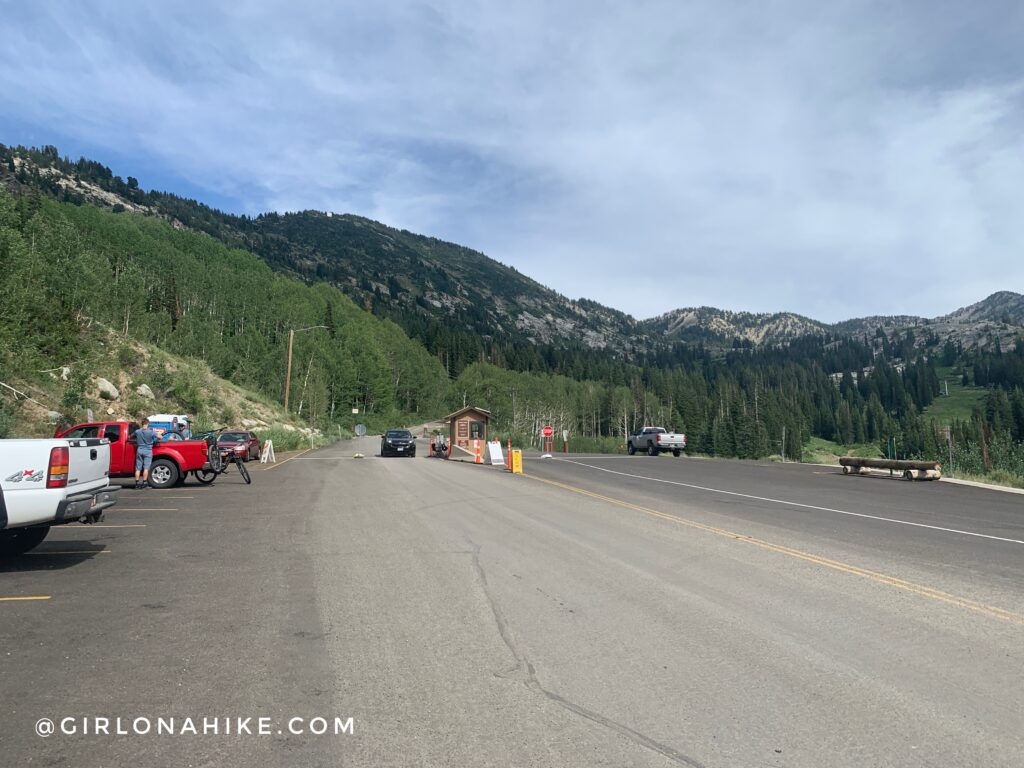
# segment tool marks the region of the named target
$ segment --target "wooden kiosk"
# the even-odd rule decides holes
[[[449,441],[450,449],[449,458],[464,461],[478,462],[478,450],[481,446],[485,451],[488,438],[488,426],[491,415],[490,411],[475,407],[468,406],[447,416],[445,420],[449,427]]]

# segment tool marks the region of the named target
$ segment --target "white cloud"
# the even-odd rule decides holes
[[[828,320],[869,313],[939,314],[998,289],[1024,289],[1024,220],[1018,202],[1024,151],[1022,84],[1015,45],[1024,28],[1021,12],[1010,3],[963,9],[958,4],[782,3],[747,6],[666,1],[642,3],[394,3],[375,8],[356,3],[176,5],[173,12],[127,3],[95,7],[30,5],[14,13],[0,58],[0,85],[17,120],[99,147],[160,161],[193,184],[238,201],[238,210],[317,208],[353,212],[478,248],[566,294],[589,296],[643,317],[691,303],[757,310],[789,309]]]

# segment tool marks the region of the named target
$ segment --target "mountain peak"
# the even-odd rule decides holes
[[[978,322],[999,322],[1011,325],[1024,325],[1024,295],[1010,291],[1003,290],[992,294],[986,298],[974,304],[965,307],[936,319],[941,321],[961,323]]]

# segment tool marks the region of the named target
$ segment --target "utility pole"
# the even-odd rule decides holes
[[[786,431],[785,424],[782,428],[782,432],[781,453],[782,461],[784,464],[786,460],[785,453]]]
[[[285,385],[284,402],[284,409],[287,414],[289,403],[291,372],[292,372],[292,362],[293,342],[295,333],[315,329],[326,329],[326,325],[318,325],[297,329],[289,329],[289,337],[287,361],[287,369]]]
[[[294,331],[292,328],[289,332],[289,337],[287,361],[287,371],[285,384],[284,403],[284,409],[287,414],[289,405],[290,384],[292,368],[292,355],[294,335]]]

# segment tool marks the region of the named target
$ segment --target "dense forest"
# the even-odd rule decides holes
[[[517,373],[482,363],[470,367],[454,382],[453,395],[492,405],[500,423],[517,436],[534,435],[537,424],[550,423],[581,437],[620,437],[644,424],[656,423],[687,431],[693,450],[711,455],[754,458],[780,452],[782,429],[787,431],[786,455],[799,458],[801,444],[814,435],[840,444],[883,443],[896,436],[900,456],[935,456],[944,445],[943,425],[930,423],[920,414],[941,392],[936,366],[939,357],[920,354],[908,364],[872,355],[871,347],[852,340],[837,342],[811,360],[804,351],[828,346],[823,339],[811,337],[784,349],[732,352],[721,357],[705,351],[670,367],[629,367],[604,380],[579,381],[566,376]],[[978,353],[966,367],[968,371],[1000,372],[1001,383],[991,385],[984,406],[974,418],[952,424],[961,441],[980,441],[983,434],[1005,433],[1015,440],[1024,439],[1024,392],[1019,383],[1024,372],[1024,341],[1011,354]],[[843,366],[849,360],[859,361],[856,366]]]
[[[102,211],[37,172],[17,195],[0,195],[0,257],[3,270],[0,366],[7,375],[77,359],[83,323],[102,323],[117,332],[208,363],[217,374],[276,399],[281,398],[288,329],[313,328],[295,337],[294,404],[312,424],[331,424],[355,407],[384,418],[433,418],[466,402],[492,409],[499,432],[527,444],[544,423],[569,432],[575,448],[616,450],[629,432],[651,422],[688,432],[691,452],[754,459],[780,453],[797,460],[812,436],[844,446],[874,445],[882,455],[894,444],[898,456],[946,460],[952,451],[955,465],[977,474],[998,471],[1024,477],[1024,339],[1007,349],[995,339],[967,350],[930,332],[873,333],[860,336],[805,336],[777,346],[757,347],[737,339],[730,349],[691,343],[639,344],[629,349],[597,349],[582,342],[534,343],[514,334],[481,333],[480,308],[459,310],[446,322],[416,309],[427,294],[411,289],[424,274],[397,275],[369,266],[362,275],[349,264],[328,275],[309,221],[294,216],[230,217],[176,196],[140,190],[135,179],[121,180],[97,162],[60,160],[53,148],[43,148],[40,157],[139,204],[159,203],[160,217],[132,213],[119,206]],[[938,424],[925,411],[941,393],[940,371],[985,394],[973,412]],[[353,300],[332,284],[350,280],[361,291]],[[305,252],[307,268],[298,269],[295,254]],[[276,251],[289,256],[268,260],[261,252]]]
[[[6,381],[82,359],[85,327],[99,323],[126,337],[152,343],[170,352],[206,361],[216,374],[280,401],[282,395],[289,329],[311,329],[295,336],[291,408],[313,425],[325,425],[356,406],[369,415],[435,414],[442,409],[448,380],[440,363],[392,323],[375,318],[327,285],[312,286],[276,274],[252,254],[229,248],[206,235],[175,229],[160,219],[56,202],[31,193],[15,198],[0,189],[0,268],[6,278],[0,284],[0,372]]]

